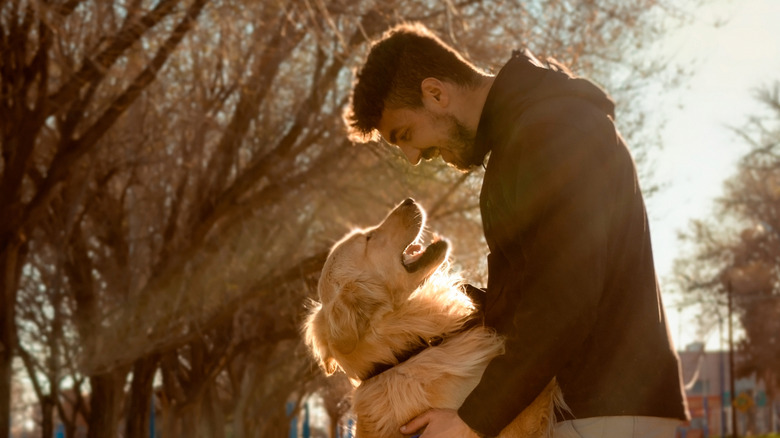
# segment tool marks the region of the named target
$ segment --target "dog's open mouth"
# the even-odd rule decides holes
[[[417,271],[434,263],[440,262],[444,259],[443,255],[447,252],[449,244],[445,239],[441,239],[437,235],[434,239],[431,244],[426,247],[419,243],[415,242],[411,243],[405,250],[402,255],[402,263],[407,272],[412,273]]]

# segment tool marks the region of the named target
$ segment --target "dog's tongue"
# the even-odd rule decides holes
[[[408,265],[415,262],[421,257],[424,252],[422,246],[418,244],[412,244],[407,247],[403,254],[403,258],[404,264]]]

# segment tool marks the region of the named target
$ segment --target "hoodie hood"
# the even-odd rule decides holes
[[[493,124],[510,123],[517,121],[527,109],[541,102],[561,98],[573,98],[587,101],[614,120],[615,104],[603,89],[587,79],[578,78],[567,72],[565,68],[552,62],[543,65],[529,50],[520,51],[514,50],[512,57],[497,75],[489,92],[481,115],[476,137],[477,156],[480,164],[490,150],[491,142],[489,136]]]

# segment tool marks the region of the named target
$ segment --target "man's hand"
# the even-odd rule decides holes
[[[478,434],[462,421],[455,410],[447,409],[432,409],[420,415],[405,425],[401,427],[401,433],[408,435],[425,428],[424,432],[420,436],[420,438],[479,438]]]

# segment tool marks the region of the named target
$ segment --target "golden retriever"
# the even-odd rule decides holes
[[[490,360],[503,352],[503,338],[480,324],[474,304],[462,290],[460,280],[448,271],[449,243],[438,238],[426,248],[420,243],[425,221],[425,212],[415,201],[407,199],[395,208],[379,225],[351,232],[333,247],[324,265],[318,285],[319,301],[314,303],[303,327],[305,341],[320,365],[328,375],[342,369],[356,387],[353,394],[353,409],[356,415],[356,436],[360,438],[402,437],[399,427],[430,408],[457,409],[477,384]],[[559,389],[553,380],[536,400],[502,431],[500,437],[550,437],[556,407],[564,406]]]

